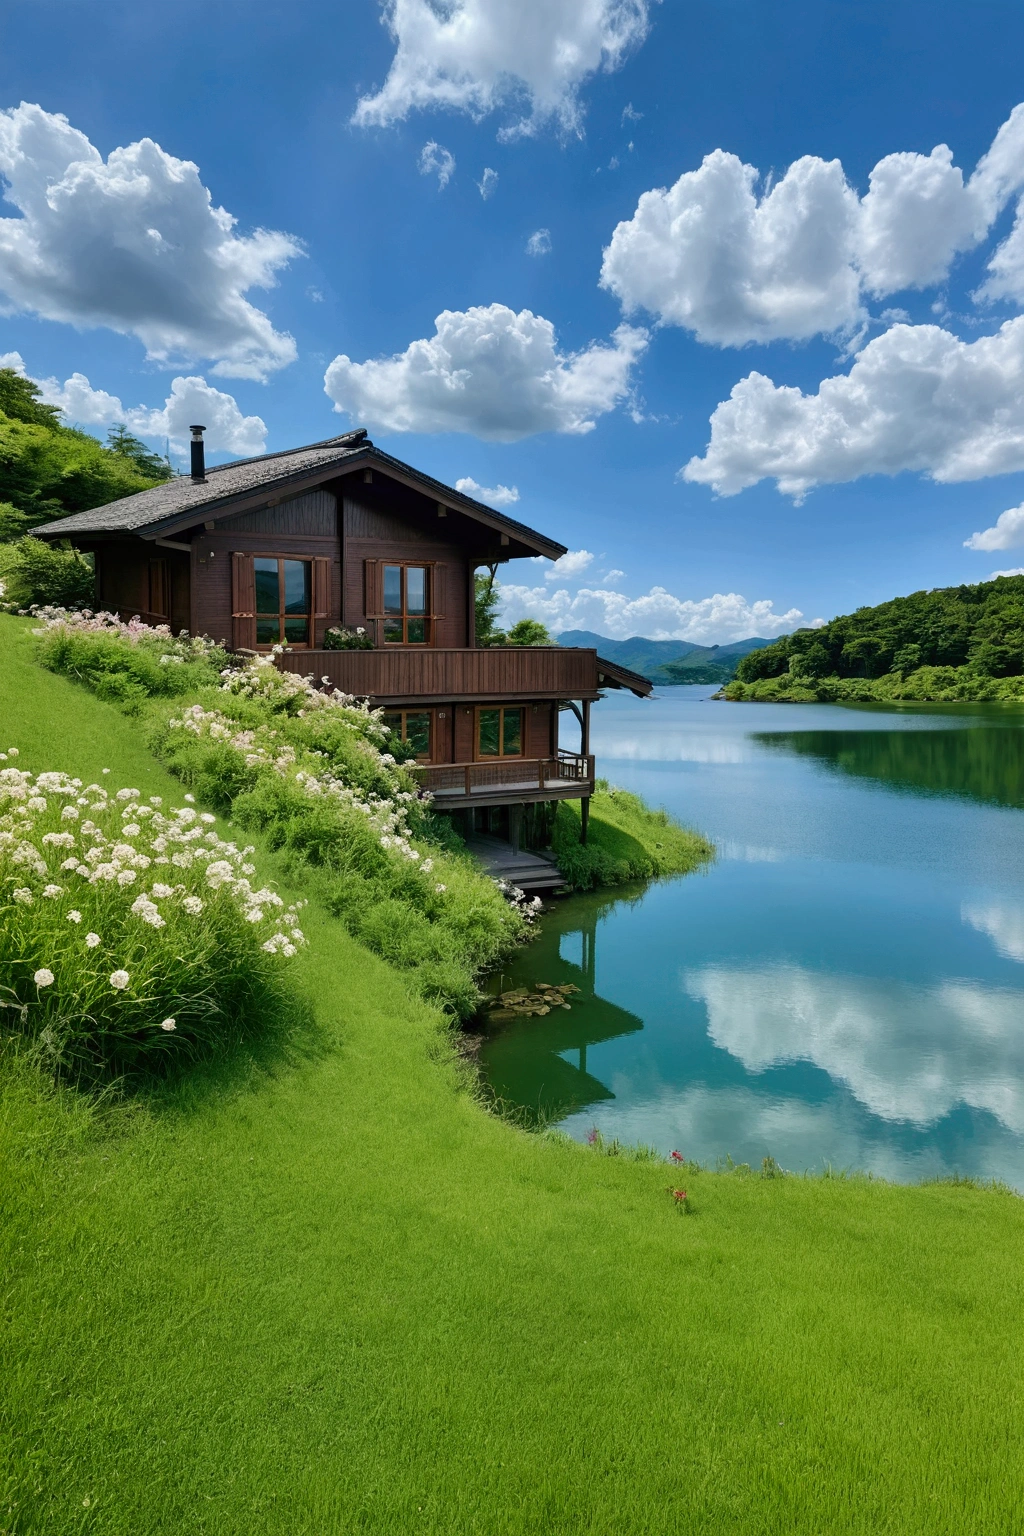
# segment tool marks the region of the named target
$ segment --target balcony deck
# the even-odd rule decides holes
[[[393,705],[445,703],[467,698],[478,702],[527,700],[598,699],[603,671],[595,650],[554,647],[507,647],[446,649],[397,647],[360,651],[294,650],[276,656],[282,670],[327,680],[331,686],[358,697]]]
[[[454,764],[419,765],[414,770],[421,787],[432,794],[435,807],[442,811],[586,797],[594,793],[595,759],[561,751],[557,757],[538,759],[509,759],[497,761]]]

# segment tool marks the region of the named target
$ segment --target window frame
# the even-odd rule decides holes
[[[486,704],[476,706],[474,722],[474,761],[485,762],[524,760],[526,755],[524,750],[526,729],[525,718],[525,708],[521,705]],[[483,754],[480,749],[480,719],[482,712],[499,711],[499,728],[498,735],[499,751],[495,754]],[[519,751],[515,753],[508,753],[504,750],[505,732],[505,715],[516,713],[520,715]]]
[[[386,646],[428,647],[433,644],[434,616],[433,611],[434,563],[423,560],[402,560],[380,557],[381,643]],[[408,610],[408,593],[407,572],[410,568],[424,571],[424,612],[411,615]],[[389,568],[400,570],[401,613],[388,613],[385,606],[386,574]],[[408,639],[409,622],[423,622],[424,636],[423,641]],[[394,622],[402,623],[402,640],[388,639],[385,626]]]
[[[253,583],[253,615],[254,631],[258,636],[258,627],[261,619],[267,620],[274,615],[260,611],[256,564],[260,560],[276,560],[278,565],[278,584],[279,604],[277,616],[279,622],[278,639],[270,642],[254,640],[254,647],[257,651],[269,652],[278,644],[294,649],[314,649],[315,628],[314,557],[309,555],[285,554],[275,551],[247,552],[252,561]],[[305,564],[308,568],[308,583],[307,587],[309,607],[305,615],[286,613],[284,608],[285,594],[284,563],[290,561]],[[287,639],[284,633],[285,620],[289,618],[293,620],[304,616],[307,622],[307,640],[303,642]]]
[[[435,739],[436,710],[429,708],[408,707],[410,708],[385,708],[383,712],[385,724],[387,724],[388,717],[401,716],[400,740],[407,743],[407,716],[412,715],[428,716],[429,726],[428,749],[425,755],[416,754],[415,762],[420,763],[429,763],[433,761]]]

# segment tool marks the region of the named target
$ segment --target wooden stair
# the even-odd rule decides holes
[[[476,833],[467,840],[467,850],[477,859],[492,878],[505,880],[532,894],[562,889],[565,884],[563,875],[553,860],[537,853],[523,850],[515,851],[510,843],[494,836]]]

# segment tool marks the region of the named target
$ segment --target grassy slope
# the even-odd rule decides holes
[[[549,1533],[1015,1532],[1022,1489],[1020,1371],[1024,1205],[1004,1193],[946,1186],[907,1189],[859,1181],[686,1176],[698,1213],[684,1220],[670,1207],[665,1166],[627,1162],[520,1133],[483,1114],[463,1091],[435,1018],[387,967],[311,906],[300,972],[319,1009],[321,1049],[200,1083],[92,1130],[74,1100],[43,1096],[30,1076],[9,1069],[3,1195],[10,1273],[5,1279],[4,1445],[12,1450],[9,1483],[0,1482],[0,1531],[332,1536],[332,1532]],[[0,734],[21,746],[25,767],[62,767],[173,795],[177,787],[147,758],[125,717],[63,680],[30,667],[12,621],[0,621]]]

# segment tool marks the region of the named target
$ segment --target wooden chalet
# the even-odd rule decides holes
[[[279,667],[320,679],[383,708],[394,732],[415,745],[420,778],[441,811],[470,811],[469,828],[510,834],[515,846],[523,806],[564,798],[582,798],[584,813],[595,782],[589,735],[590,705],[610,686],[647,696],[652,686],[645,678],[598,658],[595,650],[552,647],[477,648],[473,576],[478,567],[517,558],[564,555],[564,545],[384,454],[361,430],[297,449],[205,468],[201,426],[193,430],[192,474],[36,529],[41,538],[69,538],[96,558],[97,604],[104,609],[214,638],[236,651],[266,651],[283,644]],[[324,631],[338,625],[369,632],[373,650],[324,650]],[[559,714],[567,708],[579,721],[580,751],[559,744]]]

